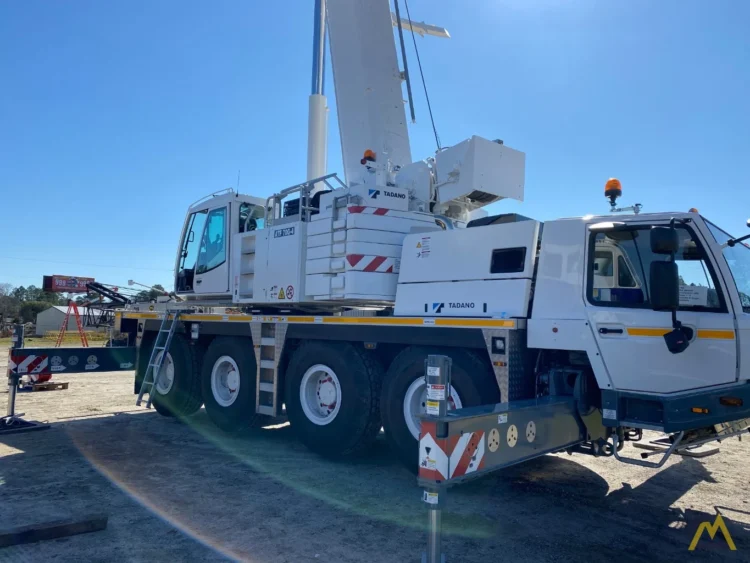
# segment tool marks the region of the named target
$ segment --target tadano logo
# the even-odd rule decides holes
[[[373,199],[377,199],[378,195],[380,194],[380,190],[373,189],[369,189],[368,193],[369,197]]]
[[[712,541],[714,539],[718,531],[721,531],[728,546],[731,551],[736,551],[736,546],[723,519],[722,514],[717,514],[716,518],[713,524],[706,522],[701,523],[696,532],[689,547],[689,551],[694,551],[702,536],[704,531],[708,532],[709,537]]]
[[[447,309],[474,309],[476,304],[472,302],[447,302]],[[445,306],[446,308],[446,303],[442,302],[438,303],[432,303],[432,312],[440,314]],[[425,307],[425,313],[426,311],[426,305]]]

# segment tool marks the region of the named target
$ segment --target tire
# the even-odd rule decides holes
[[[456,348],[408,347],[398,354],[387,371],[383,384],[381,402],[383,425],[389,444],[403,465],[413,472],[418,470],[418,437],[414,436],[415,427],[418,436],[419,426],[412,420],[411,425],[407,422],[405,414],[407,396],[411,398],[409,411],[414,412],[415,404],[423,392],[417,382],[424,374],[426,357],[431,354],[440,354],[452,357],[451,384],[451,394],[455,407],[462,408],[497,403],[501,399],[490,364],[484,361],[474,352]]]
[[[209,346],[204,357],[201,383],[206,411],[214,424],[225,432],[235,432],[249,427],[255,419],[255,413],[257,365],[251,340],[247,338],[233,337],[217,337]]]
[[[158,384],[153,395],[152,404],[157,412],[165,416],[172,416],[180,418],[192,415],[199,410],[203,402],[199,382],[201,351],[198,346],[192,346],[187,338],[181,334],[174,334],[160,373]],[[148,349],[145,361],[147,366],[153,344]]]
[[[377,435],[381,427],[379,405],[383,368],[368,351],[360,349],[349,343],[337,342],[311,341],[301,345],[293,354],[286,371],[285,398],[288,419],[298,439],[311,450],[324,456],[336,458],[355,455],[369,446]],[[331,401],[325,406],[317,402],[321,401]]]

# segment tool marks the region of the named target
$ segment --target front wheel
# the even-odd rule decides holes
[[[193,414],[199,410],[203,401],[199,381],[201,351],[195,347],[181,334],[175,334],[163,362],[152,395],[152,403],[157,412],[165,416],[185,417]],[[158,355],[153,361],[160,360]]]
[[[388,442],[405,467],[412,471],[416,472],[418,465],[418,445],[420,433],[420,415],[425,413],[426,389],[424,377],[425,361],[429,354],[440,354],[452,357],[451,384],[450,395],[448,401],[449,410],[485,404],[493,404],[499,402],[499,391],[488,362],[483,362],[480,357],[472,352],[455,348],[408,347],[396,356],[388,370],[383,383],[381,405],[384,428]]]
[[[288,418],[298,438],[310,449],[322,455],[337,457],[352,455],[361,451],[371,444],[381,427],[379,407],[380,389],[383,374],[382,367],[368,351],[360,349],[349,343],[314,341],[302,344],[293,354],[286,372],[285,400]]]

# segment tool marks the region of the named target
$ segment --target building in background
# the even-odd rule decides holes
[[[67,311],[68,306],[52,306],[47,309],[37,314],[35,335],[39,336],[43,336],[48,332],[55,332],[59,331]],[[101,314],[101,310],[93,310],[89,311],[86,307],[79,306],[78,308],[82,323],[85,329],[89,327],[87,321],[90,314],[96,316]],[[76,334],[77,330],[75,315],[71,312],[67,327],[67,331]]]

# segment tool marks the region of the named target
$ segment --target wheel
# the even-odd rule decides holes
[[[257,373],[256,362],[252,343],[248,338],[232,337],[218,337],[209,345],[204,359],[201,379],[205,408],[212,422],[225,432],[234,432],[250,426],[255,418],[256,382]]]
[[[435,353],[452,357],[451,384],[449,410],[480,405],[498,403],[500,397],[494,375],[488,363],[481,360],[477,354],[463,349],[419,347],[408,347],[395,357],[384,378],[381,400],[383,424],[387,440],[400,460],[409,470],[416,472],[418,464],[418,443],[420,431],[420,422],[419,415],[425,412],[426,388],[424,381],[425,361],[428,355]]]
[[[303,343],[293,354],[286,372],[285,399],[288,419],[298,438],[310,449],[320,454],[331,457],[349,456],[362,451],[376,438],[381,426],[379,407],[380,390],[383,374],[382,367],[370,353],[349,343],[316,341]]]
[[[201,352],[199,348],[192,346],[186,337],[180,334],[174,334],[167,355],[162,365],[152,399],[152,404],[159,413],[165,416],[185,417],[193,414],[199,410],[203,402],[199,382]],[[147,365],[153,343],[145,360]],[[160,352],[154,360],[158,362],[159,356],[164,352]]]

